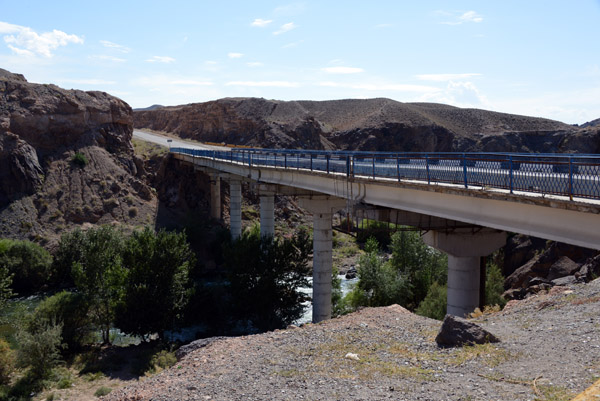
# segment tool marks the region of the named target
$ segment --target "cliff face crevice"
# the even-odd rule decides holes
[[[162,107],[134,112],[135,127],[170,132],[182,137],[202,141],[275,148],[332,149],[375,151],[459,152],[470,151],[503,152],[567,152],[588,153],[600,151],[600,130],[597,125],[588,124],[585,128],[576,127],[552,120],[473,109],[464,109],[435,103],[402,103],[387,99],[356,99],[329,101],[279,101],[251,98],[228,98],[209,102],[170,107]]]
[[[85,223],[99,224],[121,222],[133,225],[153,223],[156,197],[144,181],[143,164],[136,161],[131,143],[133,128],[132,110],[125,102],[106,93],[63,89],[56,86],[28,83],[23,76],[0,69],[0,237],[8,237],[33,239],[43,243],[54,242],[63,231]]]

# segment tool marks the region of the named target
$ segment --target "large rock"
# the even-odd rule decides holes
[[[550,267],[549,272],[546,279],[550,281],[563,277],[572,275],[580,269],[581,265],[575,262],[566,256],[562,256],[554,263]]]
[[[450,315],[446,315],[443,321],[442,326],[435,340],[438,345],[448,347],[499,342],[500,340],[492,334],[475,324],[465,319]]]

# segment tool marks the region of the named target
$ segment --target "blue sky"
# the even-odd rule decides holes
[[[87,90],[101,90],[115,95],[137,108],[154,104],[175,105],[230,97],[251,96],[285,100],[316,100],[385,97],[404,102],[434,102],[551,118],[570,123],[582,123],[600,117],[600,0],[378,1],[213,1],[28,1],[0,0],[0,68],[24,74],[29,81]]]

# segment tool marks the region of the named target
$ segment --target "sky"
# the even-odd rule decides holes
[[[538,0],[416,1],[401,0],[289,1],[133,1],[57,1],[0,0],[0,68],[25,75],[29,82],[50,83],[69,89],[108,91],[138,109],[155,104],[175,105],[207,101],[225,97],[258,97],[281,100],[321,100],[386,97],[402,102],[433,102],[548,118],[577,125],[600,117],[600,0]]]

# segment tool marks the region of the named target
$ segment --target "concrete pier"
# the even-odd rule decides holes
[[[463,317],[472,312],[479,306],[480,290],[480,258],[490,254],[504,245],[506,241],[506,232],[483,228],[479,230],[468,229],[452,231],[447,233],[443,232],[431,231],[425,234],[424,239],[425,243],[441,251],[445,252],[448,256],[448,279],[447,302],[447,313],[458,316]]]
[[[229,179],[230,193],[230,231],[232,240],[236,240],[241,236],[242,228],[242,216],[241,209],[242,199],[241,180],[234,178]]]
[[[274,192],[270,190],[261,188],[259,193],[260,205],[260,231],[261,237],[268,236],[274,236]]]
[[[317,196],[308,198],[299,198],[300,206],[306,209],[313,214],[313,301],[313,314],[312,321],[315,323],[331,318],[332,304],[331,305],[332,283],[332,214],[337,211],[345,207],[346,201],[342,199],[328,196]]]
[[[210,217],[216,220],[221,220],[221,187],[220,176],[217,174],[211,174],[210,179]]]

